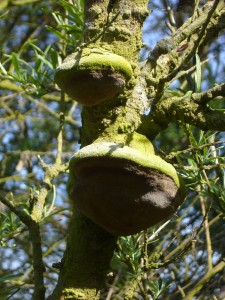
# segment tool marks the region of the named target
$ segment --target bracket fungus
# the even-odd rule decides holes
[[[126,84],[132,77],[132,69],[130,63],[123,57],[100,48],[86,48],[72,54],[67,57],[61,65],[57,68],[55,76],[55,81],[63,91],[78,102],[87,106],[94,105],[112,98],[123,91]]]
[[[174,213],[179,205],[183,202],[185,196],[185,192],[174,167],[155,154],[154,149],[150,141],[144,136],[135,133],[130,136],[126,143],[122,143],[120,138],[115,142],[98,141],[79,150],[72,158],[70,162],[70,176],[68,184],[68,189],[69,195],[75,206],[85,215],[91,219],[97,224],[109,232],[116,236],[135,234],[140,231],[156,224]]]

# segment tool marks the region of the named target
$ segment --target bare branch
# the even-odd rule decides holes
[[[0,82],[0,88],[4,90],[7,90],[15,92],[21,94],[21,93],[25,93],[24,89],[21,86],[21,85],[15,83],[7,79],[3,79],[3,77]],[[51,93],[46,94],[42,96],[41,95],[41,99],[45,100],[46,101],[55,101],[59,102],[61,98],[60,97],[60,93],[59,91],[58,95]],[[65,101],[68,102],[72,100],[67,96],[65,96]]]

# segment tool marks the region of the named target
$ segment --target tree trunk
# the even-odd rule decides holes
[[[139,70],[138,65],[139,52],[142,45],[141,39],[142,35],[141,31],[144,20],[148,14],[147,7],[148,1],[144,0],[117,1],[111,0],[87,0],[85,3],[85,15],[84,44],[80,47],[98,48],[100,47],[125,58],[132,66],[133,75],[131,79],[124,89],[122,93],[106,102],[93,106],[83,108],[82,117],[82,147],[90,144],[98,138],[104,137],[104,141],[114,141],[114,135],[131,133],[135,131],[138,127],[147,102],[143,88],[138,79]],[[99,294],[109,270],[110,263],[116,244],[116,237],[102,229],[84,216],[78,211],[74,209],[69,230],[69,236],[67,242],[67,248],[63,258],[57,286],[50,298],[55,300],[74,299],[99,299]]]

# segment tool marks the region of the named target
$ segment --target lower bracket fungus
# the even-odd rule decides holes
[[[56,84],[72,98],[78,102],[84,105],[90,106],[110,99],[122,92],[127,81],[129,81],[132,76],[132,69],[130,63],[123,57],[102,49],[96,48],[92,49],[88,48],[87,49],[83,49],[68,56],[56,71],[55,78]]]
[[[174,167],[155,154],[151,142],[145,137],[135,133],[126,144],[119,142],[107,142],[99,141],[83,148],[74,155],[70,162],[70,177],[68,187],[69,196],[74,203],[75,207],[101,227],[116,236],[136,234],[135,233],[154,225],[173,214],[184,199],[185,193],[181,184],[178,176]]]

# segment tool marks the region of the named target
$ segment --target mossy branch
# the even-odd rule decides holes
[[[187,35],[187,43],[188,45],[187,50],[188,48],[186,55],[181,59],[176,67],[166,76],[161,78],[160,80],[161,84],[170,81],[180,70],[180,69],[188,63],[204,40],[204,36],[206,32],[208,26],[215,11],[219,4],[220,0],[215,0],[217,1],[214,1],[212,6],[208,13],[207,13],[206,17],[202,23],[200,27],[200,31],[197,36],[197,38],[193,38],[193,41],[191,41],[191,37]],[[179,53],[179,48],[183,49],[182,45],[175,50]]]
[[[177,31],[166,38],[160,41],[151,53],[149,57],[141,71],[149,86],[149,96],[159,99],[162,95],[164,90],[169,84],[172,79],[179,73],[183,66],[186,66],[195,53],[199,46],[207,43],[220,34],[225,27],[225,5],[224,1],[208,1],[202,8],[197,10],[197,16],[194,20],[191,16]]]
[[[19,93],[19,94],[23,93],[27,93],[26,92],[21,86],[21,85],[15,83],[7,79],[2,79],[0,78],[1,79],[0,84],[0,88],[4,90],[7,90]],[[60,102],[61,100],[60,93],[59,91],[59,95],[51,93],[46,94],[40,97],[42,99],[46,101],[55,101]],[[68,102],[72,100],[67,96],[65,96],[65,101]]]
[[[225,97],[225,83],[222,84],[215,87],[206,91],[199,93],[193,93],[189,92],[182,97],[175,96],[170,98],[163,98],[159,101],[152,107],[152,112],[148,116],[143,118],[142,124],[139,131],[146,135],[148,138],[152,139],[162,130],[166,128],[169,123],[178,120],[182,121],[186,123],[197,127],[202,130],[224,131],[225,125],[225,110],[217,110],[211,108],[206,104],[217,97]]]
[[[205,285],[213,276],[224,269],[225,265],[225,261],[221,260],[223,261],[220,262],[207,272],[203,276],[203,277],[199,279],[199,280],[195,285],[186,295],[183,299],[184,300],[192,300],[193,298]]]
[[[108,138],[119,133],[124,133],[133,132],[140,122],[140,111],[143,105],[141,101],[143,97],[142,89],[138,85],[138,63],[139,51],[142,46],[141,35],[141,31],[144,20],[148,13],[147,8],[148,0],[110,1],[100,0],[92,1],[87,0],[85,3],[85,16],[84,41],[90,47],[94,48],[98,47],[119,55],[126,59],[131,65],[134,76],[130,80],[124,88],[124,92],[109,101],[90,107],[84,107],[82,113],[82,133],[81,140],[82,146],[88,145],[100,137]],[[113,253],[116,246],[116,238],[96,225],[81,214],[76,211],[72,217],[67,245],[67,249],[64,256],[57,286],[50,299],[99,299],[99,290],[104,282]],[[90,45],[90,41],[95,43]],[[136,89],[132,90],[136,84]]]
[[[95,224],[90,220],[75,210],[72,216],[67,244],[67,248],[63,258],[58,283],[55,290],[50,299],[54,300],[59,299],[84,299],[91,300],[99,299],[99,293],[106,275],[109,270],[109,263],[116,245],[116,238]]]
[[[191,96],[191,100],[195,102],[195,103],[202,104],[206,104],[212,100],[217,97],[225,97],[225,83],[223,83],[221,84],[216,86],[203,92],[199,93],[193,93]]]

